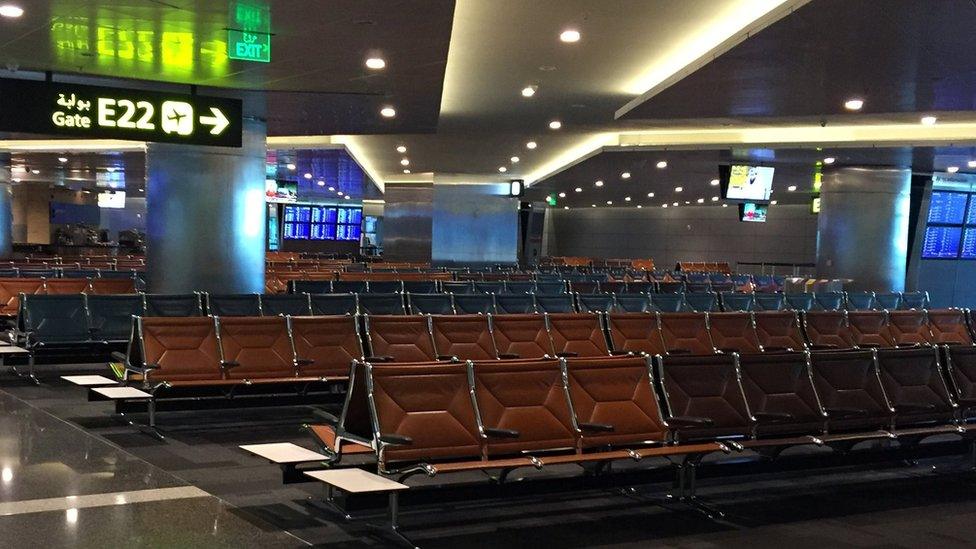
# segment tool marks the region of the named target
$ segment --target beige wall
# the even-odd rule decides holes
[[[93,194],[87,195],[81,192],[60,188],[51,189],[48,184],[24,183],[13,185],[12,222],[13,244],[50,244],[52,235],[50,220],[50,205],[52,201],[76,204],[97,203],[97,196]]]

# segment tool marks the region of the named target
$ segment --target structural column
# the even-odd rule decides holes
[[[430,263],[431,259],[432,243],[432,216],[433,184],[428,182],[387,182],[384,191],[384,233],[383,240],[384,256],[387,260]]]
[[[6,259],[11,257],[12,253],[12,204],[11,171],[10,155],[5,153],[0,156],[0,259]]]
[[[264,121],[245,117],[243,128],[243,148],[231,148],[160,144],[149,144],[147,151],[147,264],[149,291],[156,293],[182,293],[196,291],[219,293],[259,293],[264,291],[265,240],[266,231],[264,190],[266,153],[266,125]]]
[[[818,222],[817,272],[820,278],[848,278],[854,280],[853,288],[859,290],[886,291],[903,291],[905,284],[909,222],[911,171],[907,169],[864,167],[844,167],[825,173],[821,189],[821,210]]]

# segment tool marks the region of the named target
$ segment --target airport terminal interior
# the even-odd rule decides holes
[[[976,1],[960,0],[0,0],[0,548],[601,547],[972,547],[976,508],[976,61]]]

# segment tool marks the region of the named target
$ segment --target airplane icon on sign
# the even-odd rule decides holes
[[[174,134],[187,136],[193,134],[195,121],[194,116],[193,106],[189,103],[177,101],[165,101],[162,106],[162,130],[168,134]]]

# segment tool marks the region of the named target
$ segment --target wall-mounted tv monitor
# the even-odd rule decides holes
[[[754,201],[768,201],[770,197],[774,172],[774,167],[753,166],[738,164],[720,167],[720,180],[722,185],[724,198],[731,200]]]
[[[297,201],[297,182],[293,181],[289,181],[266,179],[266,202],[275,203],[293,203]]]
[[[744,203],[739,205],[740,221],[745,222],[766,222],[767,206],[754,203]]]
[[[944,226],[927,226],[925,232],[924,239],[922,245],[921,257],[925,259],[954,259],[959,257],[960,245],[962,238],[962,227]]]
[[[962,224],[966,216],[968,194],[960,192],[937,191],[933,191],[931,195],[927,223],[934,224],[951,224],[958,225]]]
[[[103,208],[125,208],[125,203],[126,195],[125,191],[104,191],[106,192],[101,192],[97,195],[98,207]]]

